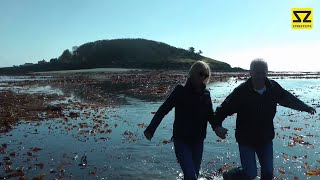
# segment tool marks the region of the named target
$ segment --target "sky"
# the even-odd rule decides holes
[[[5,67],[27,63],[36,63],[44,58],[47,62],[52,58],[59,57],[65,49],[70,49],[74,46],[79,46],[85,43],[105,39],[132,38],[141,38],[163,42],[176,47],[187,49],[192,46],[197,50],[201,50],[204,56],[229,63],[233,67],[239,67],[247,69],[252,59],[257,58],[263,58],[269,63],[269,70],[276,71],[320,71],[320,6],[318,0],[244,0],[240,1],[202,0],[67,0],[0,0],[0,67]],[[310,30],[291,30],[291,9],[297,7],[313,7],[313,22],[314,28]]]

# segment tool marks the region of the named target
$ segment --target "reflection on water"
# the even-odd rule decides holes
[[[50,79],[53,77],[51,76],[0,76],[0,82],[18,81],[30,81],[41,80]]]
[[[163,141],[170,139],[172,132],[173,119],[174,111],[170,112],[163,120],[151,142],[147,141],[143,136],[143,124],[148,125],[154,113],[162,103],[143,101],[127,97],[128,104],[112,108],[108,107],[81,108],[77,106],[71,107],[69,111],[80,113],[79,117],[67,120],[60,119],[45,121],[40,124],[34,123],[22,123],[9,133],[0,135],[1,144],[8,144],[8,154],[0,154],[0,160],[11,152],[16,152],[16,157],[11,157],[13,164],[11,168],[15,169],[24,166],[27,172],[27,176],[31,178],[40,173],[46,173],[46,179],[62,176],[66,179],[178,179],[181,171],[175,157],[172,143],[164,144]],[[274,141],[275,176],[292,179],[296,176],[300,179],[306,179],[305,162],[312,169],[319,167],[320,154],[319,137],[320,133],[319,114],[313,116],[278,106],[278,112],[275,118],[275,126],[277,135]],[[235,115],[225,119],[224,126],[229,129],[229,135],[226,140],[220,141],[208,126],[208,135],[206,139],[202,167],[202,174],[209,179],[213,179],[213,174],[225,164],[239,166],[239,158],[237,145],[234,137]],[[319,106],[320,79],[282,79],[278,82],[310,105]],[[208,85],[215,108],[219,105],[226,96],[239,84],[244,81],[237,81],[230,79],[229,81],[213,83]],[[304,141],[308,142],[313,145],[304,145],[298,144],[292,147],[287,145],[295,135],[302,136]],[[100,130],[112,129],[109,133],[97,133],[99,130],[93,128],[97,123],[100,119],[103,125]],[[84,167],[78,165],[83,155],[87,155],[88,165]],[[27,152],[35,146],[43,149],[29,156]],[[36,163],[44,163],[43,169],[36,167]],[[88,123],[89,129],[79,125],[79,123]],[[5,175],[3,168],[0,176]],[[309,179],[316,179],[319,177],[312,177]]]
[[[57,74],[74,73],[105,73],[109,72],[110,73],[122,72],[137,71],[143,71],[139,69],[134,69],[118,68],[95,68],[93,69],[88,69],[72,70],[67,70],[55,71],[41,72],[37,72],[34,74],[49,74],[53,73]]]
[[[25,93],[34,94],[38,93],[45,94],[51,94],[64,95],[63,91],[61,89],[53,88],[51,87],[53,86],[42,86],[28,87],[30,86],[22,87],[16,87],[18,86],[10,87],[7,86],[3,87],[2,88],[0,83],[0,92],[1,90],[4,91],[9,90],[14,92],[17,93]]]

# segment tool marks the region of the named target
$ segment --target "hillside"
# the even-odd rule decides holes
[[[195,49],[191,47],[187,50],[181,48],[177,48],[161,42],[143,39],[116,39],[114,40],[100,40],[93,42],[86,43],[78,47],[73,47],[72,50],[65,50],[60,57],[51,59],[48,62],[44,60],[38,62],[38,64],[32,64],[28,63],[18,66],[6,68],[0,68],[0,74],[18,74],[30,72],[49,71],[66,70],[98,68],[129,68],[152,69],[188,69],[197,60],[203,60],[207,62],[214,71],[242,71],[238,68],[232,68],[229,64],[206,57],[202,56],[201,50],[195,53]]]

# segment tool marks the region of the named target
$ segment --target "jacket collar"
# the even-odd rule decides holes
[[[269,78],[266,77],[265,84],[267,90],[272,88],[273,86],[273,85]],[[250,77],[245,83],[248,88],[254,90],[252,82],[252,78]]]
[[[195,91],[195,90],[194,86],[193,86],[191,81],[189,77],[185,85],[186,88],[191,90],[194,91]],[[206,87],[206,86],[203,82],[201,85],[200,92],[203,93]]]

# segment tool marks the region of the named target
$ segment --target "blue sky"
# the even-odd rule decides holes
[[[238,1],[204,0],[161,0],[155,1],[143,0],[30,0],[0,0],[0,67],[24,64],[28,62],[34,63],[43,59],[48,60],[60,56],[63,50],[89,42],[104,39],[129,38],[142,38],[159,41],[178,47],[186,49],[192,45],[197,50],[201,49],[206,56],[229,63],[233,67],[248,68],[250,61],[256,57],[265,58],[269,64],[269,70],[312,71],[320,71],[320,46],[320,8],[319,1],[313,0],[270,0],[266,1],[258,0]],[[300,31],[291,30],[291,11],[292,7],[312,7],[314,12],[314,30]]]

